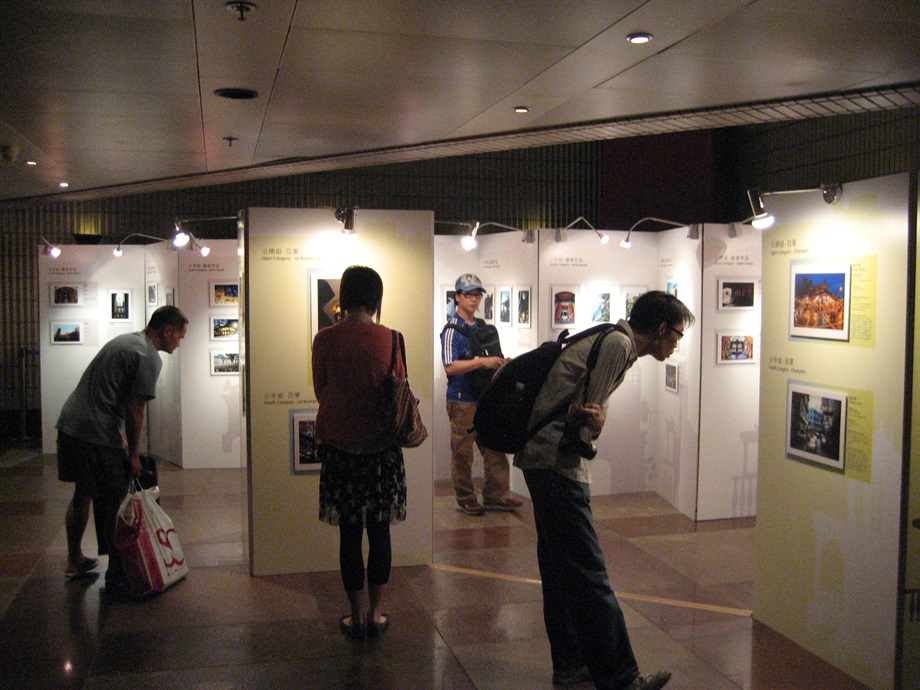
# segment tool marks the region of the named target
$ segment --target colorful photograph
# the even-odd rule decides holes
[[[83,303],[83,293],[82,286],[78,284],[57,284],[50,286],[51,306],[81,306]]]
[[[576,302],[577,286],[555,286],[551,288],[552,319],[551,322],[553,329],[559,330],[571,328],[575,326],[576,318]]]
[[[845,341],[849,340],[850,265],[838,265],[802,263],[792,263],[791,290],[792,297],[790,335],[813,338]]]
[[[322,468],[317,455],[315,437],[316,410],[291,410],[290,415],[291,439],[291,474],[298,474],[316,472]]]
[[[608,323],[612,321],[611,306],[611,292],[606,291],[596,293],[592,307],[591,314],[591,323]]]
[[[131,321],[133,316],[131,300],[132,295],[131,290],[118,289],[118,290],[109,290],[110,321]]]
[[[239,285],[237,282],[223,281],[214,281],[210,283],[210,306],[239,306]]]
[[[517,291],[517,323],[519,327],[530,328],[531,324],[531,286],[519,287]]]
[[[751,280],[727,279],[726,280],[720,279],[718,282],[718,309],[722,310],[753,309],[755,305],[755,281]]]
[[[234,352],[218,351],[210,351],[210,372],[212,376],[226,376],[239,375],[240,371],[240,363],[239,354]]]
[[[239,318],[229,318],[211,315],[210,319],[211,323],[211,327],[210,340],[235,340],[239,338]]]
[[[339,295],[341,279],[341,274],[334,274],[312,273],[311,278],[311,284],[312,338],[319,331],[340,321],[344,316],[341,311],[339,300]]]
[[[718,364],[732,364],[755,363],[755,351],[754,336],[745,334],[725,333],[720,333],[718,336]]]
[[[51,324],[51,344],[82,344],[82,323],[78,322],[56,322]]]
[[[511,326],[512,322],[512,288],[509,286],[500,286],[498,289],[498,323],[502,326]]]

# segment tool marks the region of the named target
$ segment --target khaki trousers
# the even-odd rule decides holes
[[[497,501],[505,497],[509,491],[510,473],[509,462],[505,454],[485,448],[479,443],[475,433],[470,432],[476,407],[475,403],[447,401],[447,412],[451,426],[452,478],[457,502],[461,505],[471,500],[477,500],[472,478],[472,466],[474,458],[473,447],[474,441],[483,457],[484,471],[483,502]]]

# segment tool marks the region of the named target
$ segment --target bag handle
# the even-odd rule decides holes
[[[392,338],[392,347],[390,369],[390,373],[395,376],[395,372],[397,353],[397,349],[400,352],[404,368],[406,380],[408,381],[408,371],[405,352],[405,345],[403,336],[401,332],[395,330],[391,330]]]

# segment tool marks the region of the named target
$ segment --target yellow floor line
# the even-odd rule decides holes
[[[695,609],[746,617],[750,617],[754,614],[751,610],[698,603],[645,595],[620,592],[615,592],[616,596],[621,599],[642,601],[664,605]],[[431,564],[431,568],[444,571],[514,582],[538,585],[542,584],[539,579],[535,579],[471,569],[439,564]]]

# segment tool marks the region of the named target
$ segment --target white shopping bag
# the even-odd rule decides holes
[[[116,545],[130,583],[132,595],[138,596],[150,593],[161,592],[181,579],[189,572],[185,557],[172,521],[156,501],[159,492],[158,487],[148,490],[140,489],[128,494],[119,508],[115,536]]]

